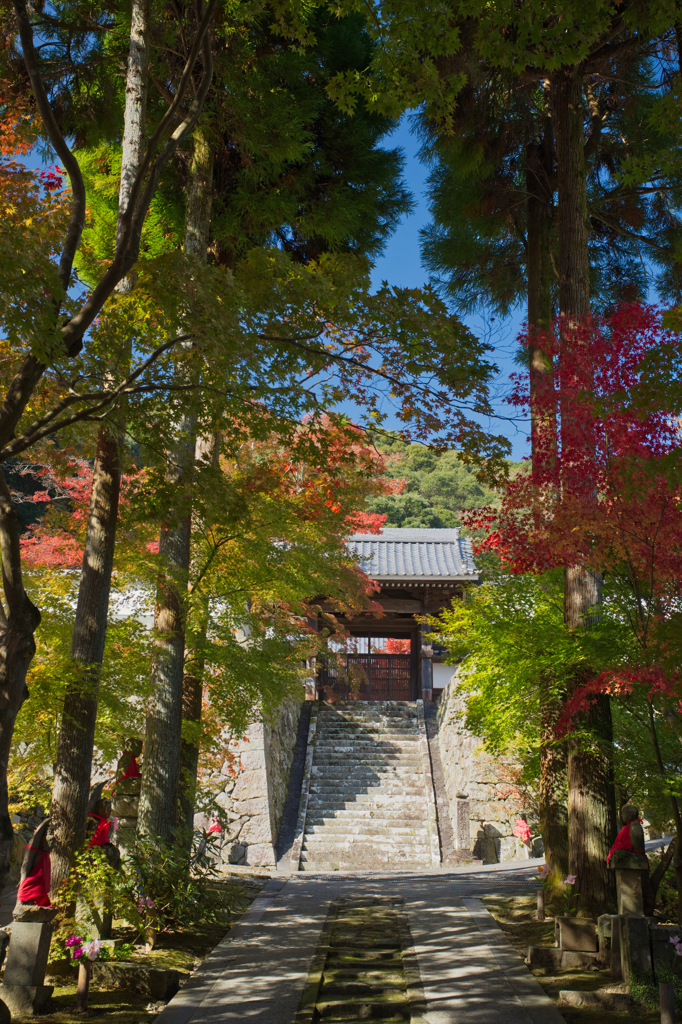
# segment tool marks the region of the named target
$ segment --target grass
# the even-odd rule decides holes
[[[13,1022],[24,1024],[37,1020],[43,1024],[80,1024],[84,1021],[101,1020],[109,1024],[149,1024],[164,1006],[160,1003],[150,1002],[149,996],[121,989],[110,990],[100,989],[93,980],[90,987],[88,1010],[83,1014],[75,1014],[77,969],[67,964],[64,959],[49,963],[46,984],[54,985],[51,1011],[39,1017],[13,1017]],[[260,891],[267,878],[252,878],[241,874],[229,880],[238,884],[243,894],[243,909],[223,922],[189,929],[179,929],[159,935],[154,952],[146,953],[144,945],[138,944],[124,962],[133,963],[161,969],[175,969],[187,975],[197,968],[206,956],[225,935]],[[121,922],[115,922],[113,938],[122,938],[126,943],[140,942],[139,937]]]
[[[559,1002],[559,990],[595,991],[604,988],[615,988],[608,969],[596,967],[565,969],[550,975],[543,970],[534,969],[533,973],[557,1007],[568,1024],[626,1024],[636,1020],[638,1024],[660,1024],[660,1011],[649,1011],[638,1005],[627,1011],[608,1010],[601,1008],[587,1008],[569,1007]],[[536,896],[529,897],[483,898],[484,904],[516,950],[525,958],[528,945],[550,946],[554,945],[554,924],[551,920],[543,923],[533,919],[536,909]]]

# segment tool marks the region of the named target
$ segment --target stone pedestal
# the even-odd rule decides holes
[[[617,903],[619,915],[625,915],[642,916],[644,911],[643,884],[647,871],[626,868],[616,870]]]
[[[54,990],[54,986],[16,986],[3,983],[0,987],[0,998],[7,1008],[12,1016],[27,1016],[40,1015],[48,1012],[51,998]]]
[[[53,928],[51,923],[39,923],[15,921],[13,925],[4,975],[4,982],[0,989],[0,999],[6,1003],[12,1014],[31,1015],[45,1011],[53,990],[52,986],[43,985],[46,971]]]
[[[620,947],[622,980],[625,984],[629,984],[631,970],[639,980],[644,981],[649,979],[653,981],[653,967],[649,927],[649,922],[647,918],[627,914],[618,916],[620,939]]]
[[[616,915],[604,914],[599,917],[597,923],[598,947],[600,960],[606,965],[610,965],[611,975],[614,980],[621,980],[619,917]]]
[[[616,876],[618,915],[624,915],[628,914],[638,916],[643,915],[644,910],[643,887],[645,877],[648,873],[649,867],[648,859],[643,852],[620,850],[616,850],[611,855],[609,866],[610,870],[615,870]]]
[[[45,976],[53,927],[51,923],[15,922],[13,924],[4,975],[4,984],[12,986],[42,986]]]
[[[563,950],[597,953],[597,933],[594,921],[589,919],[580,919],[568,916],[560,916],[555,919],[555,934],[558,941],[558,946]]]

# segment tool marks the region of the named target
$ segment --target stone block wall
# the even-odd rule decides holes
[[[226,811],[229,829],[222,846],[222,858],[224,863],[254,866],[271,866],[276,863],[275,846],[281,822],[293,756],[302,701],[288,700],[278,709],[272,721],[257,722],[250,726],[245,737],[235,742],[232,748],[235,755],[236,778],[229,777],[227,763],[221,776],[222,787],[216,797],[217,803]]]
[[[526,817],[534,837],[539,833],[534,795],[515,783],[518,767],[513,757],[492,756],[481,749],[481,740],[464,727],[464,701],[454,693],[457,679],[454,675],[445,688],[438,703],[438,739],[446,791],[451,807],[459,795],[468,794],[470,811],[471,848],[475,856],[487,863],[524,859],[530,855],[528,847],[513,835],[514,822]],[[534,845],[533,855],[541,855],[541,840]]]

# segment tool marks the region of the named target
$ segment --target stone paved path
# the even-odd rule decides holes
[[[160,1024],[294,1024],[299,1008],[331,904],[370,900],[399,902],[409,924],[426,1003],[411,1020],[423,1024],[562,1024],[564,1020],[481,903],[480,896],[525,894],[534,891],[535,863],[503,869],[464,871],[450,874],[384,874],[324,875],[304,874],[272,879],[232,931],[155,1020]]]

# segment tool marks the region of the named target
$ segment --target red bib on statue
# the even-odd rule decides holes
[[[620,830],[612,847],[607,857],[607,864],[609,864],[611,857],[615,851],[620,850],[632,851],[632,847],[630,835],[630,823],[628,823]]]
[[[94,834],[88,844],[89,848],[103,845],[109,842],[109,820],[91,812],[89,816],[99,821]]]
[[[36,865],[31,872],[20,884],[16,898],[21,902],[46,907],[51,906],[49,895],[51,876],[50,856],[48,852],[36,850],[39,855]]]

